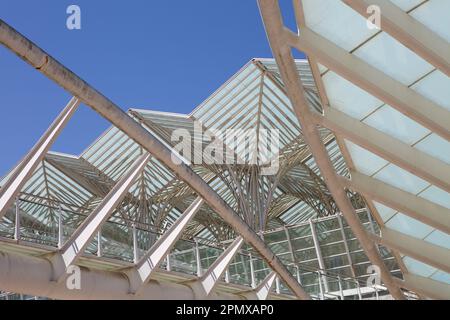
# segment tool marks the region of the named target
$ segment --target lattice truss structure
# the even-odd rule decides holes
[[[273,60],[254,59],[250,62],[222,87],[189,115],[175,114],[132,109],[128,112],[135,120],[172,148],[179,142],[171,140],[173,131],[182,128],[187,130],[194,138],[194,121],[201,122],[204,130],[247,129],[280,129],[280,151],[279,170],[276,174],[268,176],[260,174],[258,165],[242,164],[209,164],[193,165],[193,169],[257,232],[263,231],[313,218],[336,214],[337,208],[329,191],[319,174],[318,169],[302,136],[302,132],[280,80],[276,65]],[[115,127],[111,127],[81,155],[75,156],[51,152],[46,155],[21,191],[19,209],[25,213],[22,227],[45,231],[50,228],[57,229],[60,209],[64,214],[64,225],[68,231],[76,229],[85,218],[93,211],[126,171],[144,152],[141,146]],[[134,225],[141,229],[157,230],[162,232],[172,225],[195,198],[194,191],[156,159],[152,158],[131,187],[127,195],[115,209],[110,221],[114,229],[108,230],[118,240],[126,235],[125,230]],[[204,206],[187,227],[183,237],[190,238],[197,236],[218,242],[235,238],[235,231],[208,206]],[[321,129],[321,136],[337,169],[345,176],[348,172],[334,137],[328,129]],[[299,71],[305,81],[311,107],[321,112],[321,106],[307,61],[297,61]],[[362,208],[365,204],[355,195],[355,204]],[[15,209],[11,208],[8,216],[12,222]],[[192,139],[192,150],[196,141]],[[204,149],[208,141],[204,141]]]
[[[295,109],[312,152],[336,202],[367,252],[373,252],[373,243],[381,243],[394,250],[404,272],[404,282],[382,272],[385,282],[394,296],[401,297],[397,288],[409,288],[428,296],[444,299],[449,299],[450,269],[450,103],[450,22],[444,15],[450,11],[450,2],[439,0],[345,0],[341,1],[317,0],[293,0],[293,7],[298,28],[295,32],[283,26],[282,17],[276,0],[259,0],[260,8],[273,52],[280,69],[281,77]],[[297,49],[307,54],[323,107],[323,114],[309,111],[306,92],[302,87],[290,49]],[[381,237],[374,237],[363,232],[359,233],[357,221],[352,221],[354,211],[343,191],[350,189],[364,195],[381,228]],[[318,128],[326,127],[333,131],[350,170],[350,178],[344,178],[333,166],[320,140]],[[379,13],[380,28],[375,28],[366,21]],[[370,259],[377,265],[377,254],[368,254]]]

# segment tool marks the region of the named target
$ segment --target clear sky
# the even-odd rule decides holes
[[[124,109],[137,108],[188,113],[212,93],[241,67],[253,57],[272,57],[260,16],[256,0],[110,0],[0,0],[0,17],[76,73]],[[31,147],[69,100],[71,96],[61,88],[33,69],[0,45],[0,177],[12,168]],[[81,152],[110,125],[86,106],[81,106],[51,150],[75,154]],[[82,30],[67,30],[66,25],[66,9],[71,3],[81,7]],[[286,15],[286,23],[292,26],[293,20],[288,0],[280,0]]]

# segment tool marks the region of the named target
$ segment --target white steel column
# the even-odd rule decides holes
[[[353,260],[351,256],[348,244],[347,237],[345,233],[345,232],[341,216],[338,213],[337,218],[343,240],[344,247],[346,252],[346,254],[350,267],[351,272],[353,277],[356,278],[356,275],[353,263]]]
[[[324,116],[314,113],[313,116],[314,120],[319,124],[331,130],[341,137],[343,137],[376,154],[388,161],[393,163],[439,187],[446,191],[450,192],[450,165],[395,138],[360,121],[345,114],[335,108],[329,107],[324,107]]]
[[[25,61],[52,80],[76,96],[119,129],[125,133],[160,161],[197,192],[210,206],[214,210],[244,238],[246,242],[254,248],[273,270],[277,272],[298,298],[303,299],[311,299],[308,295],[289,272],[283,263],[254,231],[242,219],[199,175],[194,172],[190,166],[182,161],[178,163],[173,161],[173,152],[157,138],[127,114],[123,110],[36,45],[0,19],[0,43],[15,53]]]
[[[338,274],[338,279],[339,291],[341,300],[345,300],[343,289],[342,284],[341,278]]]
[[[412,89],[395,80],[358,57],[346,51],[327,39],[307,28],[303,28],[301,33],[298,35],[287,29],[283,29],[282,37],[286,38],[289,45],[317,58],[318,62],[329,68],[367,92],[378,98],[412,119],[440,135],[445,139],[450,140],[450,112],[441,106],[423,96]]]
[[[199,298],[206,297],[211,293],[226,270],[243,243],[243,237],[238,237],[214,262],[205,273],[201,278],[192,283],[187,284],[192,287],[196,294]]]
[[[202,205],[204,201],[198,196],[178,220],[162,235],[136,264],[136,265],[133,269],[129,271],[138,273],[138,283],[134,283],[135,288],[132,288],[132,291],[138,291],[149,281],[153,272],[168,255],[170,251],[180,237],[187,224],[191,221]]]
[[[33,173],[48,151],[51,146],[76,110],[80,102],[77,98],[72,98],[67,105],[35,145],[14,170],[13,173],[0,190],[0,219],[4,216],[8,208],[12,205],[22,188]]]
[[[102,237],[101,228],[99,228],[99,231],[97,233],[97,255],[98,257],[102,257],[103,253],[102,246]]]
[[[128,171],[125,173],[99,205],[85,220],[66,243],[56,256],[53,262],[57,264],[55,270],[56,272],[55,277],[59,278],[68,266],[74,263],[79,256],[83,253],[86,247],[90,242],[104,222],[108,219],[116,207],[126,195],[129,189],[134,182],[137,176],[143,171],[151,156],[147,153],[139,157]],[[62,266],[58,264],[62,262]]]
[[[315,249],[317,258],[319,265],[320,269],[325,271],[326,270],[326,266],[325,266],[321,250],[320,245],[315,228],[315,226],[312,220],[310,218],[309,223],[311,232]],[[325,287],[325,291],[328,292],[329,291],[327,279],[323,279],[325,280],[323,282]],[[320,276],[319,279],[320,281]]]
[[[288,248],[291,254],[292,261],[295,262],[296,262],[294,251],[291,238],[289,232],[288,228],[285,225],[284,228],[287,240],[288,246]]]
[[[65,281],[57,282],[52,280],[53,273],[52,266],[46,258],[38,256],[31,256],[14,253],[8,253],[2,252],[0,255],[0,275],[2,290],[7,291],[30,295],[62,300],[72,299],[81,300],[136,300],[140,299],[145,300],[192,300],[196,298],[192,289],[182,284],[164,281],[150,281],[143,289],[139,295],[133,295],[129,294],[129,283],[125,276],[119,272],[98,270],[80,267],[80,290],[69,290]],[[227,293],[222,291],[218,292],[212,292],[210,298],[218,300],[243,299],[240,295]]]
[[[395,278],[398,285],[404,288],[425,296],[432,299],[443,300],[450,300],[450,285],[435,280],[410,273],[408,273],[403,275],[404,281],[400,280],[399,278]]]
[[[389,34],[404,45],[419,55],[424,59],[450,77],[450,44],[424,25],[394,4],[390,1],[386,0],[344,0],[342,1],[366,18],[372,14],[367,11],[369,6],[375,5],[380,8],[381,20],[381,29]]]
[[[392,249],[398,250],[400,252],[417,260],[432,266],[448,273],[450,273],[450,250],[433,244],[421,239],[418,239],[403,233],[387,228],[381,228],[381,237],[374,235],[373,237],[381,244]]]
[[[195,240],[195,246],[194,250],[195,254],[197,276],[200,277],[202,276],[202,269],[200,253],[199,244],[197,240]]]

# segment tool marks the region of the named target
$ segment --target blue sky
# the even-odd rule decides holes
[[[253,57],[272,57],[255,0],[150,0],[130,0],[126,1],[88,0],[0,0],[0,17],[49,53],[115,102],[125,110],[133,107],[174,112],[188,113]],[[71,96],[61,88],[30,67],[0,45],[0,115],[1,123],[0,156],[0,176],[4,175],[31,147],[69,100]],[[86,106],[81,106],[51,150],[78,154],[110,125]],[[82,12],[82,29],[69,31],[66,27],[66,8],[71,4],[79,5]],[[281,0],[286,16],[286,22],[292,26],[293,17],[289,15],[291,1]]]

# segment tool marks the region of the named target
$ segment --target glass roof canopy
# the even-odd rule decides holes
[[[307,27],[396,80],[434,102],[444,109],[450,110],[450,78],[385,32],[375,29],[371,30],[366,27],[366,19],[341,1],[315,0],[302,0]],[[331,106],[366,124],[390,135],[450,165],[450,142],[418,123],[329,69],[320,66],[320,74]],[[357,170],[362,173],[450,209],[450,194],[438,187],[422,179],[402,168],[345,139],[346,145]],[[450,250],[450,235],[375,201],[374,203],[383,222],[387,227]],[[450,2],[435,0],[425,1],[417,0],[405,1],[391,0],[395,4],[443,38],[450,42],[450,20],[438,18],[442,12],[450,12]],[[403,261],[410,272],[450,284],[450,274],[403,255]]]

